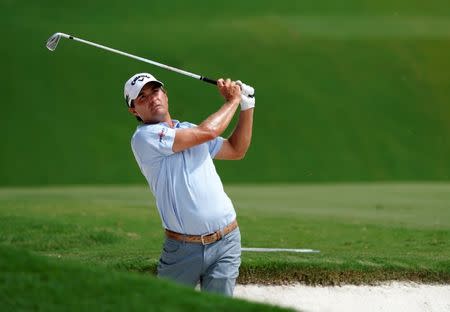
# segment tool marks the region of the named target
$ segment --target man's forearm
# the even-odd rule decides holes
[[[186,129],[179,129],[177,131],[172,149],[175,152],[179,152],[186,149],[203,143],[212,140],[221,134],[227,128],[239,104],[237,100],[226,102],[219,110],[211,115],[197,127]]]
[[[241,155],[243,157],[247,151],[249,147],[251,142],[253,122],[253,117],[254,109],[248,109],[240,113],[238,122],[232,134],[228,139],[229,142],[237,154]]]
[[[228,126],[232,119],[239,105],[239,99],[235,99],[226,102],[219,110],[211,115],[199,125],[199,128],[213,133],[214,137],[216,137],[222,134]]]

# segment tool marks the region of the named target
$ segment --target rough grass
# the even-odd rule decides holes
[[[373,283],[393,279],[445,283],[450,283],[450,185],[445,183],[415,183],[393,184],[377,184],[238,186],[225,187],[236,207],[244,247],[312,248],[321,250],[320,254],[260,253],[244,252],[239,283],[271,283],[304,282],[308,284]],[[76,260],[83,263],[99,265],[122,270],[154,273],[163,238],[161,224],[152,197],[146,187],[109,186],[103,187],[4,188],[0,190],[0,242],[5,245],[19,246],[52,257]]]

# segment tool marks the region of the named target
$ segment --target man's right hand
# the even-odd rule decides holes
[[[241,89],[239,85],[235,82],[228,79],[225,80],[221,78],[217,80],[217,84],[219,91],[224,98],[229,102],[238,102],[238,104],[241,100]]]

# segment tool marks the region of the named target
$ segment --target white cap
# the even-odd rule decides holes
[[[148,83],[149,82],[157,82],[164,86],[164,84],[156,79],[154,76],[148,73],[139,73],[134,75],[125,83],[124,90],[124,96],[128,107],[130,107],[131,103],[132,100],[136,99],[144,85]]]

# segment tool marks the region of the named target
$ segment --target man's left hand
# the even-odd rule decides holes
[[[239,80],[235,82],[241,87],[241,111],[244,111],[255,107],[255,98],[254,94],[255,92],[254,88],[248,85],[243,83]]]

